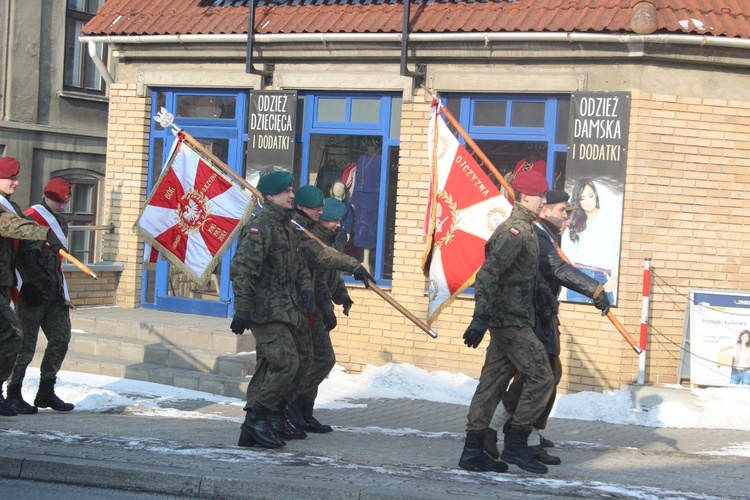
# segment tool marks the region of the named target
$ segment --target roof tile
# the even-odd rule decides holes
[[[411,0],[411,32],[543,32],[576,32],[630,33],[631,8],[641,0]],[[131,35],[247,33],[248,8],[251,0],[107,0],[96,15],[84,26],[83,35]],[[255,13],[255,33],[397,33],[403,29],[403,0],[259,0]],[[648,0],[657,6],[657,32],[703,34],[750,39],[750,0]]]

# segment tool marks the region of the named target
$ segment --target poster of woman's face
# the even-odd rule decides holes
[[[562,235],[562,249],[576,268],[601,283],[612,304],[616,304],[619,269],[623,201],[622,184],[613,178],[601,177],[585,177],[573,180],[568,183],[568,191],[571,195],[570,202],[573,208],[570,214],[567,231]],[[571,302],[592,303],[592,299],[572,290],[564,289],[560,298]]]

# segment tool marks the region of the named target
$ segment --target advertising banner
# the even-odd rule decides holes
[[[285,170],[292,171],[294,162],[297,97],[297,91],[268,91],[252,90],[249,95],[248,138],[247,167],[248,177],[251,177],[253,172],[262,172],[272,167],[280,167]]]
[[[691,382],[696,385],[718,386],[743,385],[750,387],[750,293],[737,292],[691,291],[690,298],[689,322],[687,330],[689,337],[690,365]]]
[[[571,195],[570,204],[576,209],[570,212],[569,227],[561,241],[562,250],[575,266],[601,283],[608,294],[611,303],[616,305],[619,268],[623,201],[630,106],[630,92],[576,92],[571,95],[568,152],[566,160],[566,176],[565,191]],[[559,299],[573,302],[593,302],[588,297],[564,288]]]

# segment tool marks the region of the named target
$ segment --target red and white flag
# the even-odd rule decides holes
[[[425,233],[428,237],[428,247],[423,258],[423,271],[430,276],[429,295],[428,324],[432,323],[443,309],[450,305],[455,297],[474,284],[477,272],[485,259],[484,248],[487,240],[499,224],[509,217],[512,206],[468,151],[449,130],[439,111],[439,102],[433,101],[428,137],[428,149],[432,168],[429,199],[425,223]]]
[[[214,165],[195,150],[178,133],[177,142],[135,225],[148,244],[159,251],[174,265],[185,272],[192,279],[202,285],[208,281],[213,270],[252,214],[252,199]]]

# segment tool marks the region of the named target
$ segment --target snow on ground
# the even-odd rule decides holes
[[[697,411],[678,401],[666,401],[647,409],[635,409],[631,394],[627,391],[584,392],[558,395],[551,417],[558,418],[599,421],[618,424],[673,428],[705,428],[750,430],[750,387],[731,387],[700,389],[690,389],[674,385],[673,389],[691,392],[697,397],[697,405],[703,411]],[[439,371],[429,372],[408,364],[389,364],[379,367],[367,366],[361,374],[348,374],[338,365],[320,387],[316,408],[333,410],[361,406],[350,401],[374,398],[399,399],[421,399],[435,402],[468,405],[478,382],[465,375]],[[198,399],[210,402],[242,406],[244,401],[232,398],[145,382],[81,373],[63,371],[59,375],[56,390],[64,400],[75,404],[78,411],[100,411],[125,406],[139,406],[146,410],[166,412],[172,409],[160,407],[170,401]],[[33,401],[39,379],[38,369],[29,368],[24,384],[24,398]],[[171,411],[176,414],[188,414],[192,412]]]

